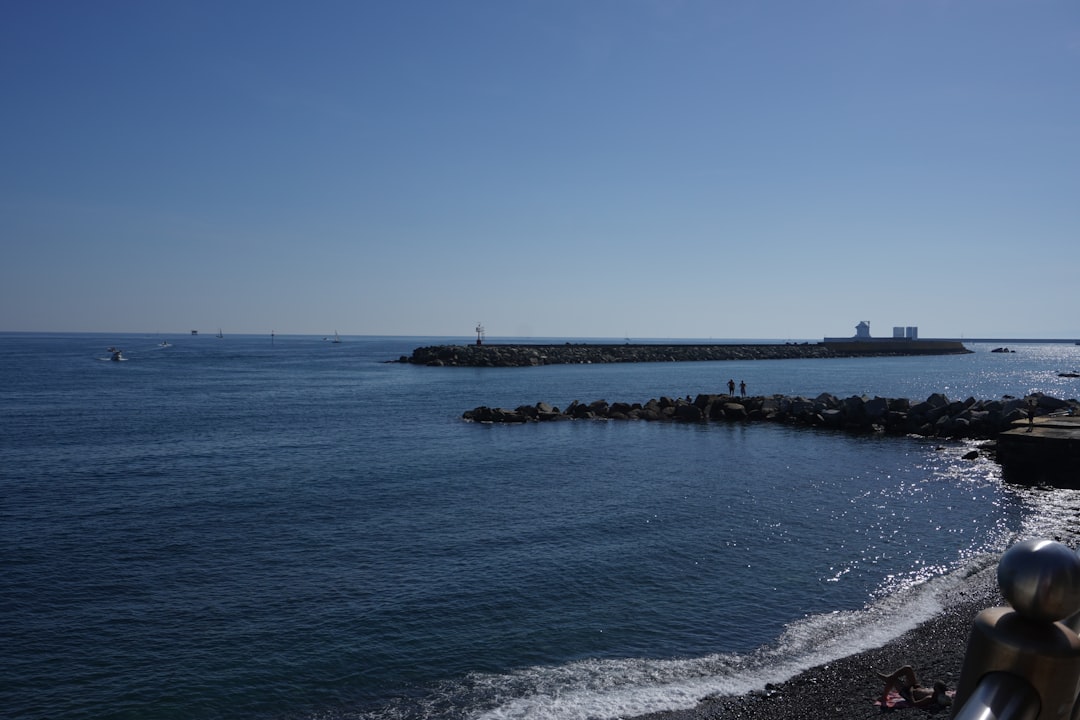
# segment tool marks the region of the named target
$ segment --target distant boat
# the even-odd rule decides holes
[[[106,349],[110,354],[110,360],[118,362],[127,360],[122,355],[122,351],[119,349],[114,347],[110,347]]]
[[[171,344],[167,341],[162,340],[164,341],[160,342],[158,346],[163,348],[170,347],[171,347]]]
[[[336,330],[335,331],[334,338],[331,342],[336,344],[340,344],[341,340]]]
[[[191,335],[196,336],[194,335],[198,335],[198,330],[193,329],[192,331],[191,329]]]
[[[222,330],[219,327],[219,330],[216,336],[218,338],[223,338]]]

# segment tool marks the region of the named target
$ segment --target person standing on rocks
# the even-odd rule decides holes
[[[740,392],[741,396],[745,397],[747,393],[746,392],[746,385],[745,381],[740,381]]]
[[[729,379],[728,383],[729,395],[734,395],[735,388],[735,384],[733,379]]]

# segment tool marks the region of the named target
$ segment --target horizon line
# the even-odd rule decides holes
[[[155,337],[172,336],[221,339],[229,337],[297,337],[328,338],[337,334],[341,337],[368,338],[431,338],[452,339],[469,338],[469,344],[475,343],[474,334],[424,334],[339,333],[283,332],[243,332],[223,333],[221,338],[211,330],[204,334],[180,331],[166,332],[87,330],[0,330],[0,335],[115,335]],[[734,341],[779,343],[788,342],[821,342],[827,337],[831,340],[858,340],[854,337],[825,336],[819,337],[741,337],[641,336],[637,337],[593,335],[535,336],[500,335],[484,337],[485,344],[498,344],[500,339],[517,341],[534,340],[538,342],[548,340],[573,341],[611,341],[623,344],[635,341],[670,341],[729,342]],[[921,337],[917,340],[952,341],[974,343],[1080,343],[1080,337],[954,337]],[[883,336],[869,338],[873,340],[891,340],[896,338]]]

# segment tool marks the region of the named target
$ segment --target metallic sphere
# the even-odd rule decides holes
[[[1018,614],[1031,619],[1053,622],[1070,616],[1080,608],[1080,555],[1061,543],[1048,540],[1027,540],[1014,545],[1006,551],[999,562],[997,574],[999,586],[1004,597]]]

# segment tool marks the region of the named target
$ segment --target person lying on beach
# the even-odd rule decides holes
[[[887,701],[890,691],[895,690],[910,706],[924,708],[947,706],[952,702],[947,693],[947,686],[941,681],[936,681],[932,689],[920,685],[913,669],[910,665],[906,665],[889,674],[877,673],[878,677],[886,683],[880,701],[883,708],[887,706]]]

